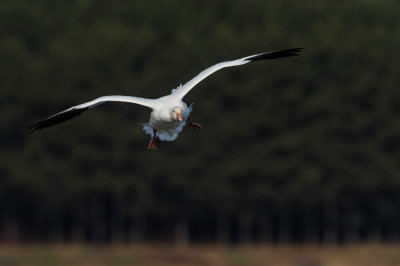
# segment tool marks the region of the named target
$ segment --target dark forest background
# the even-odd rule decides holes
[[[365,241],[400,241],[400,71],[399,56],[400,38],[399,1],[301,1],[289,0],[255,1],[94,1],[90,0],[28,1],[1,0],[0,9],[0,241],[50,241],[123,242],[162,241],[209,243],[304,243],[341,243]],[[155,98],[164,95],[215,63],[267,51],[305,46],[302,56],[254,63],[239,67],[221,70],[199,84],[185,99],[187,103],[195,102],[192,118],[204,126],[199,132],[186,129],[175,142],[162,142],[159,152],[147,151],[149,136],[144,134],[139,123],[148,121],[149,113],[145,108],[129,104],[110,104],[101,106],[67,123],[33,134],[27,133],[23,127],[69,107],[103,95],[118,94]]]

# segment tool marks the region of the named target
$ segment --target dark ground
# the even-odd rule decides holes
[[[30,245],[0,245],[0,265],[38,265],[42,266],[49,265],[74,265],[78,266],[101,265],[111,265],[115,266],[124,265],[137,265],[156,266],[163,265],[167,266],[172,265],[178,266],[183,265],[203,266],[208,265],[218,266],[233,265],[263,265],[286,266],[290,265],[309,266],[361,266],[400,265],[399,245],[378,245],[374,244],[341,246],[327,246],[321,247],[309,245],[301,246],[239,246],[235,247],[221,246],[192,246],[158,245],[125,246],[119,245],[94,246],[80,245],[38,245],[32,244]]]

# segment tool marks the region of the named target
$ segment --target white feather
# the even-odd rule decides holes
[[[137,104],[148,107],[152,109],[149,122],[142,124],[144,131],[152,137],[155,129],[158,137],[163,141],[172,141],[176,139],[186,124],[185,120],[188,119],[189,115],[192,110],[192,104],[188,107],[181,99],[195,86],[201,81],[213,73],[223,68],[242,65],[257,60],[272,59],[296,55],[300,52],[302,48],[291,49],[269,52],[245,57],[240,59],[218,63],[204,70],[184,85],[180,84],[177,88],[172,90],[171,94],[157,99],[147,99],[138,97],[115,95],[100,97],[91,101],[78,105],[72,107],[47,118],[27,128],[32,131],[39,130],[63,122],[76,116],[83,112],[96,106],[108,102],[124,102]],[[182,121],[180,122],[171,117],[175,106],[182,108]]]

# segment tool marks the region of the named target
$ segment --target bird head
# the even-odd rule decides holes
[[[177,121],[181,122],[183,121],[182,114],[182,108],[180,107],[174,107],[172,111],[172,118]]]

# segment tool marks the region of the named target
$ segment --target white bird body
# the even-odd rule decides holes
[[[143,124],[143,130],[152,137],[151,141],[149,145],[149,149],[157,149],[158,145],[160,141],[172,141],[176,139],[186,124],[186,120],[189,120],[189,125],[195,129],[202,128],[199,124],[192,122],[189,116],[192,110],[192,105],[188,106],[182,100],[187,93],[196,85],[208,76],[222,68],[241,65],[258,60],[282,58],[297,55],[301,52],[302,48],[291,49],[268,52],[245,57],[240,59],[218,63],[208,68],[201,72],[191,80],[182,86],[172,90],[171,94],[157,99],[149,99],[137,97],[116,95],[108,96],[103,96],[88,102],[74,106],[38,122],[26,128],[32,132],[66,121],[78,115],[87,110],[106,102],[124,102],[138,104],[152,109],[149,122]]]
[[[190,114],[192,110],[191,106],[189,107],[181,100],[177,100],[172,93],[171,95],[162,97],[156,100],[157,106],[151,113],[149,123],[143,123],[143,130],[152,137],[154,137],[154,133],[153,129],[156,129],[157,134],[161,141],[171,141],[175,140],[183,129]],[[179,107],[182,111],[182,122],[177,121],[171,117],[171,110],[175,107]]]

